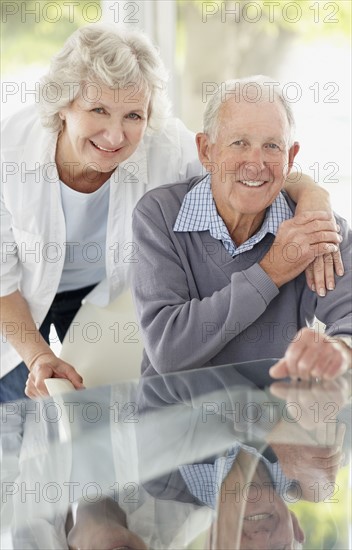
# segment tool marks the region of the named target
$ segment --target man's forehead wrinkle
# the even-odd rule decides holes
[[[264,136],[257,134],[253,134],[252,132],[248,132],[248,124],[253,126],[253,120],[248,123],[241,116],[241,108],[249,102],[243,100],[240,102],[236,103],[232,100],[227,100],[221,107],[218,117],[217,135],[219,140],[220,134],[227,137],[234,135],[244,138],[258,137],[262,138]],[[282,106],[277,101],[274,103],[275,107],[275,113],[279,116],[275,122],[276,129],[267,131],[265,139],[276,139],[286,143],[289,135],[289,126],[286,115]],[[258,105],[273,104],[272,102],[261,100],[261,101],[251,105]],[[256,120],[257,127],[260,127],[263,123],[259,116]],[[268,122],[264,120],[264,125]]]

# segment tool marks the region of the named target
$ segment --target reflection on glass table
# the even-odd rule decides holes
[[[2,511],[2,548],[27,549],[187,549],[269,549],[298,548],[349,549],[349,470],[351,439],[351,375],[329,382],[273,382],[267,372],[272,363],[268,360],[241,365],[229,365],[154,377],[56,396],[45,400],[7,403],[2,406]]]

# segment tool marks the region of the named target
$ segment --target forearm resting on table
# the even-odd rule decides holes
[[[30,371],[26,383],[25,394],[29,397],[33,398],[46,396],[48,392],[44,381],[49,378],[62,378],[67,379],[72,383],[75,388],[80,389],[84,387],[82,383],[82,377],[75,371],[74,367],[57,357],[52,351],[49,346],[40,334],[32,317],[26,300],[22,296],[18,290],[12,294],[1,298],[1,322],[3,339],[11,344],[20,355]]]
[[[19,291],[15,291],[14,293],[0,298],[1,312],[1,330],[3,339],[11,344],[19,354],[29,369],[35,358],[44,353],[53,354],[49,346],[43,338],[38,329],[33,319],[27,303]]]

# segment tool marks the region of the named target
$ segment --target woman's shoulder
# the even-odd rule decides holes
[[[52,162],[54,159],[54,154],[57,137],[57,132],[53,133],[42,125],[38,109],[36,105],[30,105],[20,110],[2,121],[1,130],[1,141],[2,145],[1,152],[2,158],[4,162],[25,163],[32,167],[34,163],[41,163]]]
[[[29,105],[19,110],[15,113],[5,118],[1,122],[2,149],[12,149],[24,147],[33,131],[38,132],[45,132],[45,130],[41,124],[38,110],[36,105]]]
[[[159,143],[165,144],[166,141],[169,147],[171,146],[181,148],[186,144],[189,145],[194,143],[194,133],[188,129],[180,119],[172,117],[165,121],[163,125],[156,131],[148,130],[144,138],[145,145],[148,147],[154,146]]]

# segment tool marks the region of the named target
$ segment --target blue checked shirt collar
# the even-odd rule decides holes
[[[219,495],[221,484],[229,472],[241,448],[263,462],[266,466],[272,479],[276,492],[284,498],[287,498],[288,490],[294,481],[286,478],[278,462],[272,464],[255,449],[246,445],[235,443],[235,445],[228,450],[225,456],[217,458],[214,463],[189,464],[180,466],[179,470],[191,494],[210,508],[215,509]]]
[[[212,195],[210,179],[210,175],[208,175],[190,191],[185,196],[173,228],[175,232],[209,231],[212,237],[221,241],[228,252],[234,256],[251,249],[264,238],[267,233],[276,235],[279,227],[282,222],[294,216],[281,192],[268,209],[263,223],[259,231],[238,247],[235,244],[232,240],[225,224],[218,212]]]

